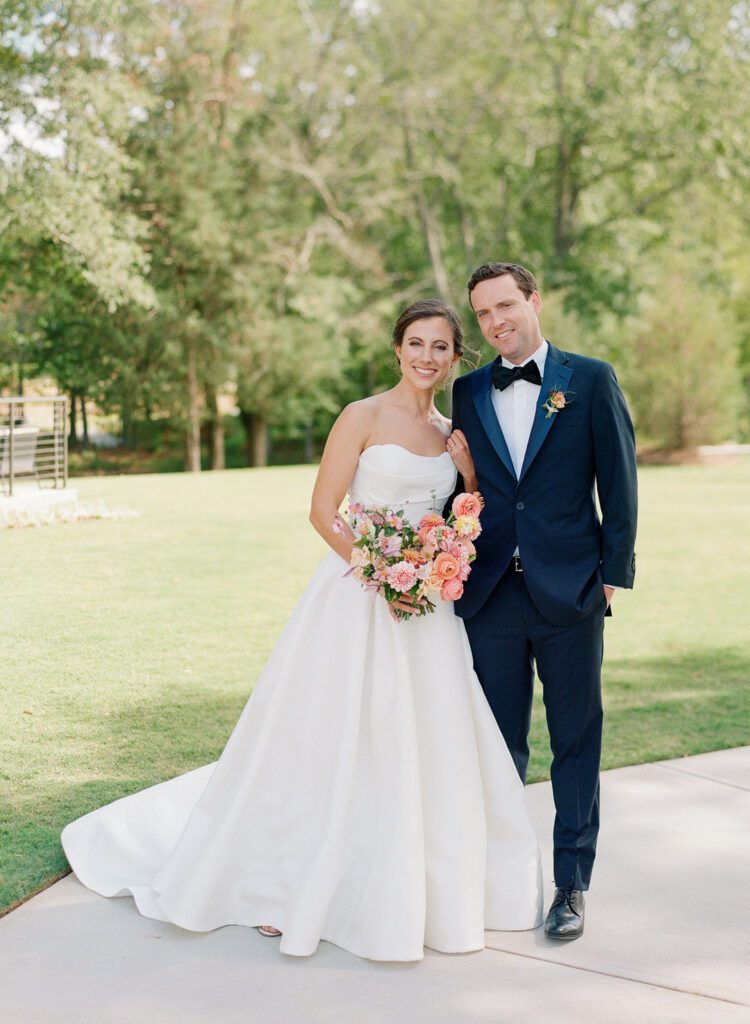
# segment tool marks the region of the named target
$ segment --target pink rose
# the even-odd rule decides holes
[[[441,591],[441,598],[447,601],[457,601],[463,594],[464,589],[463,584],[458,577],[454,577],[445,581],[442,586]]]
[[[457,495],[452,504],[452,512],[455,517],[466,516],[478,517],[484,506],[483,498],[479,492],[472,493],[464,493]]]

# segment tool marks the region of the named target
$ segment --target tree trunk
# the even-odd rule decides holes
[[[248,465],[254,467],[266,466],[268,459],[268,425],[262,417],[246,410],[240,409],[240,418],[246,433],[246,441],[245,446]]]
[[[553,246],[555,255],[559,261],[568,258],[574,240],[576,211],[579,194],[579,185],[576,179],[575,165],[580,151],[580,143],[576,137],[571,139],[561,135],[558,144],[555,191],[553,234]]]
[[[200,421],[200,390],[198,382],[196,359],[195,351],[192,344],[188,343],[186,354],[187,387],[188,409],[186,439],[186,472],[200,472],[201,468]]]
[[[423,189],[418,187],[417,192],[417,206],[426,241],[435,283],[442,299],[447,302],[453,302],[452,293],[448,274],[443,257],[442,245],[439,226],[434,211],[427,201]]]
[[[133,418],[130,405],[127,401],[123,403],[121,410],[121,444],[125,447],[135,447],[134,441]]]
[[[219,409],[217,389],[209,387],[206,392],[206,398],[210,414],[210,433],[209,440],[212,470],[225,470],[225,435],[223,419]]]
[[[304,459],[305,463],[311,463],[314,458],[314,441],[312,423],[309,421],[305,423],[304,430]]]
[[[454,304],[449,276],[444,259],[439,223],[434,211],[429,202],[416,163],[413,146],[411,128],[407,111],[403,110],[403,126],[406,161],[412,180],[417,209],[425,239],[434,279],[441,298],[446,302]]]
[[[82,447],[86,450],[89,446],[88,423],[85,397],[82,393],[80,396],[81,414],[83,435],[82,442]]]
[[[218,415],[213,423],[212,437],[213,441],[212,447],[213,447],[211,468],[214,470],[223,470],[226,468],[225,453],[225,433],[222,415]]]
[[[69,445],[70,447],[74,447],[77,442],[77,429],[76,416],[77,412],[76,403],[76,395],[75,391],[71,391],[70,396],[70,422]]]

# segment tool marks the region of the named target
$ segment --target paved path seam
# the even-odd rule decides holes
[[[739,1001],[726,997],[679,987],[654,980],[649,980],[648,976],[641,977],[630,975],[625,975],[614,972],[563,962],[546,957],[542,957],[494,946],[487,945],[484,949],[489,949],[504,955],[516,956],[542,963],[552,964],[556,966],[602,976],[659,989],[717,1002],[743,1007],[749,1007],[749,1003]]]
[[[674,772],[678,774],[682,774],[701,779],[705,781],[746,792],[750,791],[750,785],[745,786],[709,775],[679,767],[665,763],[655,762],[651,766]]]

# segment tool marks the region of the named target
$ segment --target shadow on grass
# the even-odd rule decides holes
[[[698,650],[651,659],[604,659],[603,682],[605,715],[602,760],[603,769],[650,762],[750,744],[750,650],[733,647]],[[541,686],[537,686],[531,738],[532,751],[528,782],[548,779],[550,754],[541,696]]]

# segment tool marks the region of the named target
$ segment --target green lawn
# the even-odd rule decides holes
[[[283,622],[325,548],[306,520],[314,468],[295,467],[202,474],[83,479],[76,482],[82,497],[139,512],[138,517],[0,531],[0,687],[0,907],[8,905],[49,881],[66,866],[59,842],[59,830],[68,821],[105,802],[216,758],[224,743]],[[615,596],[615,617],[607,622],[605,768],[750,743],[748,684],[750,677],[750,459],[732,466],[647,468],[641,472],[642,524],[639,538],[637,590]],[[536,705],[531,779],[545,778],[549,749]]]

